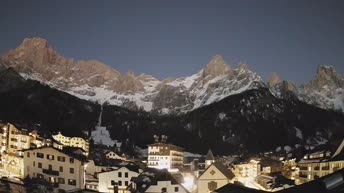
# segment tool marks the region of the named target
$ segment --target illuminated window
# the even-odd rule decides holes
[[[68,185],[74,185],[75,187],[76,183],[76,180],[72,179],[68,179]]]

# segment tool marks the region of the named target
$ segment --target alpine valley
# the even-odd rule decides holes
[[[129,72],[123,76],[111,67],[96,61],[76,61],[64,58],[49,46],[47,40],[40,38],[26,38],[20,46],[0,56],[0,117],[3,121],[14,122],[30,128],[39,128],[41,132],[53,133],[59,131],[67,135],[82,135],[86,132],[90,133],[97,124],[102,103],[102,124],[109,130],[111,138],[142,146],[152,142],[154,134],[167,134],[170,141],[185,148],[190,151],[204,153],[210,146],[215,152],[226,154],[236,151],[244,151],[255,152],[278,149],[288,152],[294,150],[302,151],[344,137],[344,78],[330,66],[319,66],[315,78],[306,85],[298,86],[288,81],[280,80],[277,74],[273,73],[267,83],[244,63],[235,68],[227,65],[221,56],[217,55],[201,70],[190,76],[173,79],[159,80],[149,75],[142,74],[137,76]]]

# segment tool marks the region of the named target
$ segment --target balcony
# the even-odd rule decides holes
[[[338,166],[336,167],[334,167],[333,170],[334,172],[340,169]]]
[[[320,170],[320,166],[316,166],[315,165],[314,170]]]
[[[307,167],[300,167],[300,170],[307,170]]]
[[[169,156],[169,152],[164,151],[166,152],[151,152],[147,155],[158,155]]]
[[[59,174],[59,172],[57,171],[47,169],[43,169],[42,172],[46,174],[51,175],[58,176]]]
[[[323,165],[322,170],[329,170],[329,166],[324,166]]]

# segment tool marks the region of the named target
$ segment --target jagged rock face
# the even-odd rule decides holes
[[[316,105],[322,108],[329,109],[333,109],[341,111],[344,111],[344,79],[341,75],[337,73],[333,67],[329,66],[320,65],[317,70],[317,73],[315,79],[311,81],[311,82],[300,89],[300,99],[310,104]]]
[[[159,113],[182,113],[190,111],[223,99],[231,95],[240,93],[247,90],[254,89],[266,86],[260,77],[249,69],[248,65],[240,63],[239,67],[232,69],[223,59],[220,55],[214,56],[204,69],[191,76],[173,79],[159,80],[149,75],[142,74],[136,77],[133,73],[129,72],[123,76],[111,67],[94,60],[88,61],[76,61],[62,57],[50,47],[47,41],[41,38],[32,38],[30,39],[25,39],[21,45],[15,49],[11,50],[0,58],[0,68],[4,68],[11,67],[25,78],[34,79],[58,89],[69,93],[83,99],[100,102],[106,102],[132,109],[142,109],[146,111],[151,111]],[[344,101],[343,92],[344,83],[343,78],[330,67],[320,66],[315,80],[303,88],[299,88],[287,81],[281,81],[276,74],[272,74],[271,78],[268,83],[271,92],[278,98],[288,98],[292,95],[310,104],[313,104],[328,109],[342,109],[344,112]]]
[[[307,103],[313,105],[320,107],[324,109],[332,109],[344,112],[344,80],[342,76],[336,72],[334,68],[330,66],[319,66],[314,80],[310,81],[310,83],[303,86],[298,87],[291,83],[287,81],[283,81],[276,84],[270,82],[275,82],[270,80],[268,84],[274,86],[270,86],[270,91],[278,98],[289,98],[291,94],[298,98],[298,99]]]
[[[66,59],[61,56],[49,46],[47,40],[39,38],[32,38],[30,39],[26,38],[20,46],[15,49],[10,51],[1,58],[18,72],[25,75],[32,76],[43,81],[48,81],[53,83],[58,87],[66,90],[70,87],[82,85],[87,85],[91,87],[99,86],[103,85],[109,87],[113,86],[119,80],[120,74],[112,68],[97,61],[80,61],[76,62],[71,59]]]
[[[117,84],[114,89],[115,90],[122,93],[130,93],[134,94],[136,92],[140,92],[144,91],[144,88],[142,83],[140,82],[142,81],[137,80],[132,72],[128,72],[123,78],[122,76],[120,80]]]
[[[112,104],[134,109],[142,108],[147,111],[154,111],[160,113],[175,113],[186,112],[220,100],[230,95],[239,93],[247,89],[251,89],[255,88],[259,85],[263,85],[261,78],[248,69],[248,65],[242,65],[237,69],[232,69],[226,64],[221,56],[217,55],[207,64],[205,68],[193,75],[188,77],[160,81],[151,76],[142,74],[136,78],[133,73],[128,73],[122,77],[117,71],[106,65],[96,61],[74,61],[70,59],[66,59],[61,56],[49,46],[46,40],[39,38],[34,38],[30,39],[25,39],[19,47],[0,57],[24,77],[38,80],[53,87],[84,99],[103,102],[108,102]]]
[[[344,88],[344,80],[342,76],[336,72],[334,68],[331,66],[326,66],[320,65],[317,70],[316,78],[312,81],[311,81],[309,85],[306,85],[306,89],[315,89],[320,90],[325,86],[329,86],[341,88]]]
[[[278,75],[276,74],[278,73],[273,72],[270,77],[270,79],[268,83],[268,84],[270,88],[273,87],[281,82],[281,81]]]
[[[220,55],[215,55],[212,59],[207,65],[203,72],[203,78],[206,78],[207,76],[214,77],[220,76],[227,75],[231,76],[233,73],[228,65],[226,65],[224,60],[223,59]]]

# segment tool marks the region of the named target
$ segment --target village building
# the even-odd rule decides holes
[[[82,149],[86,152],[86,155],[88,155],[89,151],[89,144],[88,140],[82,139],[84,138],[76,137],[68,137],[61,134],[61,132],[60,132],[56,135],[52,135],[52,138],[61,144],[65,146],[74,147],[78,147]]]
[[[206,169],[202,175],[200,175],[197,181],[197,192],[200,193],[209,193],[229,183],[233,183],[234,175],[231,170],[230,170],[222,164],[218,162],[214,162],[208,167]]]
[[[85,183],[86,157],[78,152],[81,152],[76,148],[65,148],[62,150],[55,148],[51,146],[49,147],[47,146],[45,147],[36,148],[32,149],[28,149],[24,151],[24,175],[33,178],[37,178],[42,179],[48,182],[55,192],[64,191],[73,191],[80,190],[85,188]]]
[[[234,171],[235,176],[243,178],[250,177],[254,178],[258,176],[260,173],[261,167],[260,169],[259,161],[252,159],[251,161],[234,164],[234,168],[233,173]]]
[[[344,139],[337,148],[333,148],[332,147],[333,151],[327,149],[332,149],[327,147],[323,150],[319,150],[305,155],[302,160],[300,160],[298,164],[299,170],[299,176],[296,184],[300,184],[314,180],[332,173],[343,168],[344,168],[344,150],[343,152],[344,144]]]
[[[171,171],[173,170],[177,170],[183,166],[183,149],[177,146],[171,144],[161,143],[153,143],[155,144],[148,145],[148,167],[156,168],[161,169],[167,169]]]
[[[0,144],[1,162],[2,168],[13,176],[17,176],[19,178],[23,178],[24,176],[23,154],[23,150],[28,149],[34,147],[39,147],[47,145],[50,145],[50,141],[42,138],[35,131],[29,132],[23,129],[21,130],[16,128],[14,125],[8,123],[6,124],[0,124],[0,132],[1,136],[0,140]]]
[[[175,177],[165,169],[148,168],[137,177],[132,178],[132,182],[128,188],[132,193],[190,193],[187,189],[182,186],[180,179],[179,179]]]
[[[126,193],[130,191],[127,188],[131,182],[130,183],[131,178],[136,177],[143,171],[136,165],[132,163],[130,163],[124,166],[113,167],[108,171],[100,172],[98,175],[99,182],[98,187],[98,191],[106,193],[110,192],[114,192],[115,189],[118,193]]]
[[[107,151],[105,155],[106,157],[106,159],[121,160],[125,161],[127,159],[123,156],[118,155],[120,154],[113,152],[115,151]]]

